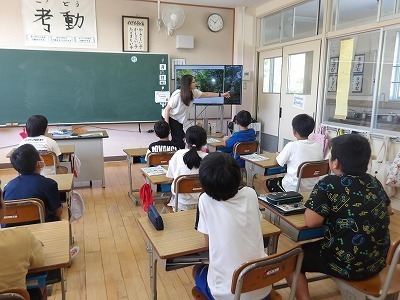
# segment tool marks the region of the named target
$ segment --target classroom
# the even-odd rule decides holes
[[[26,53],[27,58],[38,58],[35,68],[48,59],[57,59],[60,52],[67,53],[69,62],[55,70],[55,74],[66,71],[76,60],[78,70],[89,71],[76,80],[89,85],[91,79],[101,73],[111,74],[113,68],[101,69],[98,62],[112,62],[129,54],[155,61],[159,58],[168,66],[166,71],[167,85],[171,94],[175,89],[173,64],[194,65],[242,65],[244,74],[241,93],[242,101],[240,105],[199,106],[191,110],[185,128],[203,122],[214,123],[223,136],[228,134],[227,124],[240,110],[248,110],[259,125],[260,151],[274,153],[294,139],[291,124],[292,118],[303,112],[316,120],[315,132],[321,131],[330,139],[340,134],[359,133],[370,140],[373,161],[382,161],[384,167],[394,161],[400,150],[400,91],[399,87],[400,41],[400,7],[397,0],[246,0],[200,0],[195,2],[183,0],[169,2],[150,0],[93,0],[94,34],[95,46],[73,46],[29,44],[26,33],[29,27],[24,18],[24,4],[30,1],[0,0],[0,61],[10,58],[17,60]],[[99,120],[89,112],[96,111],[95,97],[88,92],[72,104],[64,99],[70,92],[53,89],[42,97],[47,106],[51,133],[61,125],[71,125],[85,132],[102,135],[57,141],[62,146],[75,145],[74,151],[82,161],[81,179],[74,179],[73,186],[85,200],[85,216],[71,225],[74,244],[80,246],[80,253],[64,273],[67,299],[154,299],[154,285],[157,299],[192,299],[193,280],[191,267],[168,271],[161,262],[153,273],[149,266],[148,238],[139,219],[147,216],[141,206],[131,200],[139,199],[139,192],[133,191],[144,183],[139,164],[131,164],[124,149],[145,148],[156,138],[152,131],[155,121],[160,120],[162,106],[153,102],[154,87],[122,90],[129,84],[113,73],[116,80],[107,85],[107,77],[101,79],[105,90],[98,96],[115,95],[115,87],[123,91],[113,103],[105,98],[106,106],[99,108]],[[0,87],[12,86],[13,90],[2,93],[0,101],[9,112],[0,112],[0,180],[17,175],[10,162],[9,154],[20,142],[25,120],[32,114],[45,114],[26,99],[11,100],[9,95],[18,90],[19,74],[8,77],[0,69]],[[142,52],[128,52],[124,37],[124,23],[127,18],[148,20],[146,49]],[[338,286],[330,278],[310,283],[310,293],[317,299],[342,299]],[[174,4],[183,9],[184,19],[182,25],[170,31],[162,20],[164,11]],[[390,196],[396,217],[400,208],[400,188],[390,186]],[[286,250],[294,244],[293,239],[280,233],[277,251]],[[207,21],[213,13],[223,20],[222,29],[213,30]],[[144,86],[150,77],[145,71],[152,69],[150,62],[140,78],[127,78]],[[62,287],[58,282],[48,299],[62,299]],[[138,105],[126,98],[130,93],[139,95]],[[289,297],[290,288],[278,289],[285,300]],[[257,192],[262,190],[261,181],[255,178],[253,184]],[[18,100],[29,109],[29,114],[22,114]],[[79,6],[81,1],[62,2]],[[66,84],[76,85],[76,81],[65,79]],[[147,109],[147,97],[151,97],[151,108]],[[397,218],[393,223],[397,233],[399,227]],[[34,88],[21,91],[35,94]],[[107,120],[107,112],[116,112]],[[44,76],[50,80],[54,75],[50,73]],[[57,107],[51,107],[53,96]],[[44,5],[46,0],[35,1]]]

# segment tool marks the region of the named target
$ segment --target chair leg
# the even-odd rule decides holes
[[[66,292],[64,278],[64,269],[61,269],[61,286],[62,300],[66,300]]]

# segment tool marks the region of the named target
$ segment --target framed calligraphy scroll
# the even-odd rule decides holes
[[[149,52],[149,18],[145,17],[138,17],[122,16],[123,38],[123,52]]]

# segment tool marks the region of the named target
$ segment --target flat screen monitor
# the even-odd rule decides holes
[[[189,74],[196,78],[197,87],[200,91],[221,93],[230,91],[230,98],[217,97],[211,98],[203,98],[195,99],[195,104],[214,105],[228,104],[235,105],[240,105],[242,102],[242,65],[179,65],[175,67],[175,88],[180,89],[180,80],[183,75]]]

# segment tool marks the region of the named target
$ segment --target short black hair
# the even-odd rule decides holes
[[[308,138],[308,137],[313,131],[315,126],[315,122],[313,118],[310,116],[306,114],[300,114],[296,116],[295,116],[292,121],[292,126],[295,131],[303,138]]]
[[[29,144],[24,144],[19,147],[12,152],[10,159],[12,165],[16,171],[21,174],[33,174],[36,168],[37,162],[41,160],[39,153],[33,145]]]
[[[159,120],[161,121],[156,122],[154,126],[154,130],[156,134],[159,138],[164,138],[168,137],[168,136],[170,132],[170,128],[169,124],[165,121],[163,120]]]
[[[237,114],[234,118],[234,119],[240,126],[244,127],[248,127],[251,123],[252,119],[251,115],[248,111],[244,110],[242,110],[237,113]]]
[[[214,152],[207,155],[201,162],[199,170],[199,179],[206,194],[218,201],[224,201],[229,199],[236,195],[238,191],[241,180],[241,175],[240,168],[236,160],[227,153],[218,152]]]
[[[44,135],[46,131],[47,125],[48,127],[48,122],[47,118],[41,115],[33,115],[27,120],[26,125],[26,130],[29,138],[30,137],[34,137],[42,135]]]
[[[333,138],[331,141],[331,161],[337,159],[341,166],[341,171],[345,174],[358,176],[366,173],[370,159],[371,153],[371,148],[368,140],[364,137],[358,134],[346,134]]]

